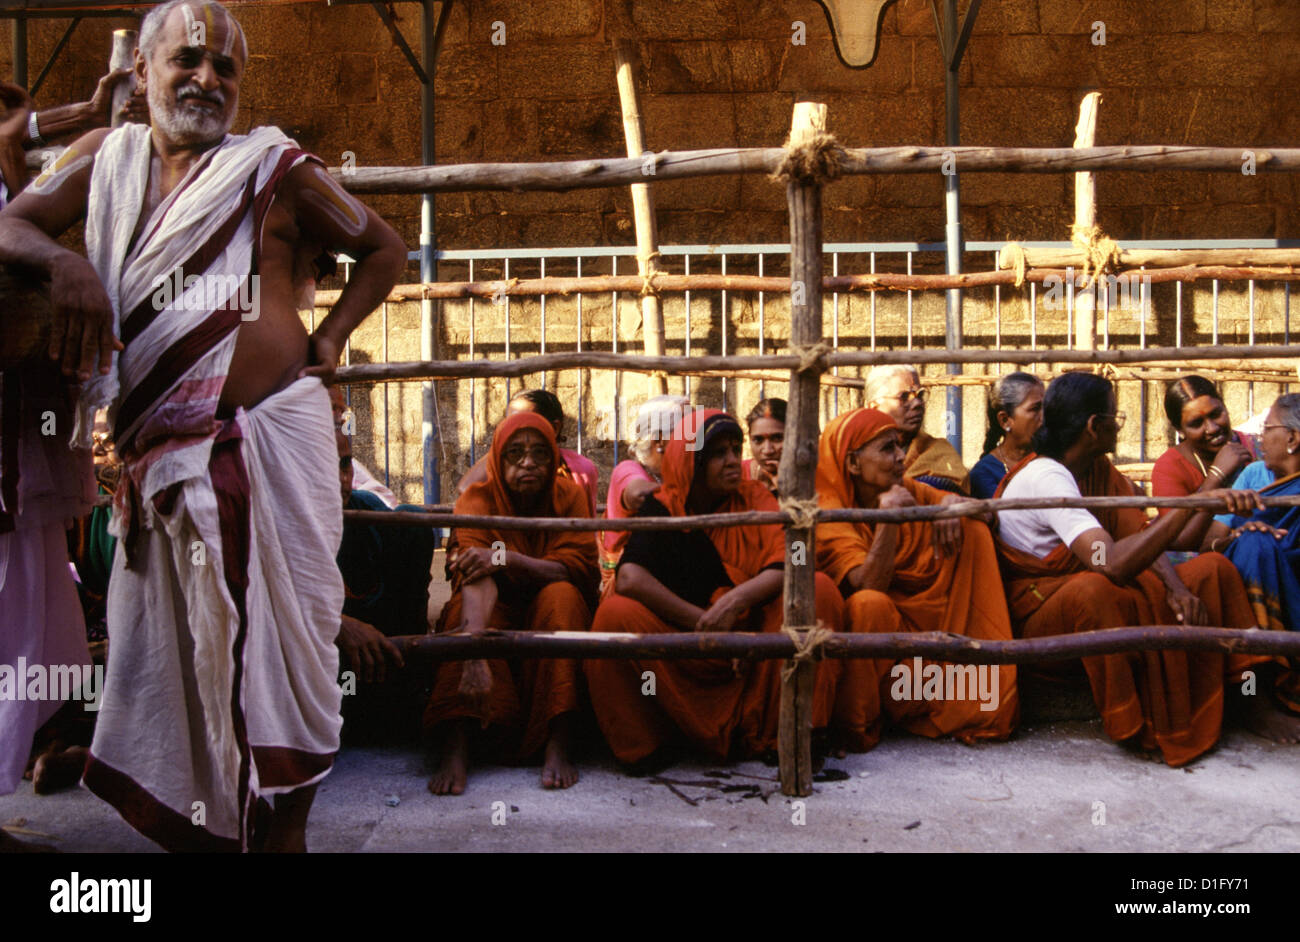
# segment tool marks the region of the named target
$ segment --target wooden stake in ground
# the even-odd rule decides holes
[[[791,373],[785,445],[777,478],[782,501],[813,502],[819,428],[819,379],[825,363],[810,356],[812,349],[823,341],[822,288],[822,179],[814,174],[787,173],[791,247],[791,350],[805,361]],[[782,793],[788,796],[808,796],[812,789],[811,742],[813,688],[816,665],[809,660],[786,661],[781,690],[778,752]],[[785,528],[784,624],[789,628],[808,628],[816,624],[814,527],[790,523]],[[795,106],[788,148],[792,154],[826,136],[826,105],[800,101]],[[789,159],[785,167],[812,167],[816,161]]]
[[[1079,349],[1095,350],[1096,342],[1095,305],[1096,299],[1096,277],[1097,273],[1093,273],[1093,280],[1079,293],[1075,295],[1075,309],[1076,345]],[[1087,233],[1096,223],[1096,191],[1094,174],[1087,172],[1075,173],[1075,233]],[[1085,95],[1081,103],[1074,144],[1076,148],[1093,147],[1095,142],[1097,111],[1101,96],[1099,92],[1092,92]]]
[[[644,129],[636,92],[636,80],[639,62],[635,47],[629,40],[619,40],[614,48],[623,124],[629,157],[638,158],[644,154]],[[660,269],[657,262],[658,247],[657,224],[652,193],[648,183],[632,183],[630,187],[632,199],[638,254],[638,270],[645,286],[652,286],[652,275]],[[665,348],[665,335],[661,301],[652,289],[642,293],[643,334],[645,354],[662,356]],[[647,391],[650,396],[668,393],[667,376],[661,373],[647,375]],[[649,170],[645,175],[648,180],[653,173],[654,165],[652,161],[642,165]]]

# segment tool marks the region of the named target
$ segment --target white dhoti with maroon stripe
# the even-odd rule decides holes
[[[336,647],[344,588],[334,560],[343,531],[335,480],[337,456],[329,397],[318,379],[305,378],[226,420],[217,419],[217,406],[241,321],[248,316],[249,280],[256,274],[260,231],[282,176],[307,156],[274,128],[231,137],[206,155],[146,223],[138,243],[127,252],[144,199],[151,150],[148,127],[128,126],[107,137],[93,171],[87,225],[88,255],[105,282],[125,345],[113,375],[92,381],[87,406],[109,401],[117,445],[126,465],[112,524],[120,539],[108,594],[109,661],[103,699],[84,783],[141,831],[170,850],[247,850],[259,799],[320,781],[332,765],[341,726]]]

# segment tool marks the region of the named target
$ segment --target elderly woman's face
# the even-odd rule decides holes
[[[915,436],[921,428],[924,421],[926,393],[915,374],[898,374],[890,377],[884,390],[872,405],[892,418],[903,433],[909,436]]]
[[[1295,462],[1296,456],[1293,450],[1297,448],[1296,439],[1300,438],[1300,433],[1282,424],[1279,415],[1276,405],[1270,409],[1265,421],[1263,431],[1259,438],[1260,456],[1268,469],[1279,475],[1291,473],[1289,465]]]
[[[886,491],[903,480],[905,453],[898,430],[890,429],[873,438],[865,445],[848,455],[847,471],[857,486],[880,492]]]
[[[525,428],[513,433],[502,452],[502,469],[503,481],[507,490],[525,499],[534,497],[541,493],[551,473],[553,462],[551,446],[543,435],[535,429]]]

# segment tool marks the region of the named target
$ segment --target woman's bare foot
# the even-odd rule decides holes
[[[1270,741],[1281,744],[1291,744],[1300,743],[1300,717],[1291,714],[1275,704],[1270,695],[1255,695],[1240,698],[1239,707],[1239,720],[1242,726],[1250,732]]]
[[[89,751],[83,746],[74,746],[64,749],[56,745],[36,759],[32,772],[33,789],[36,794],[43,795],[75,786],[79,782],[84,771]]]
[[[441,759],[437,770],[429,780],[427,786],[431,793],[437,795],[458,795],[464,793],[467,782],[468,758],[468,738],[464,723],[457,722],[452,724],[448,732],[441,751]]]
[[[570,787],[578,782],[579,774],[577,769],[570,759],[571,727],[571,716],[566,715],[554,718],[551,725],[551,734],[545,748],[544,760],[541,776],[541,784],[544,789],[562,789]]]

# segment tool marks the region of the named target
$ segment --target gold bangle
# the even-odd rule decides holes
[[[1226,479],[1226,473],[1216,465],[1212,463],[1207,472],[1207,477],[1209,473],[1216,473],[1219,477],[1222,480]]]

